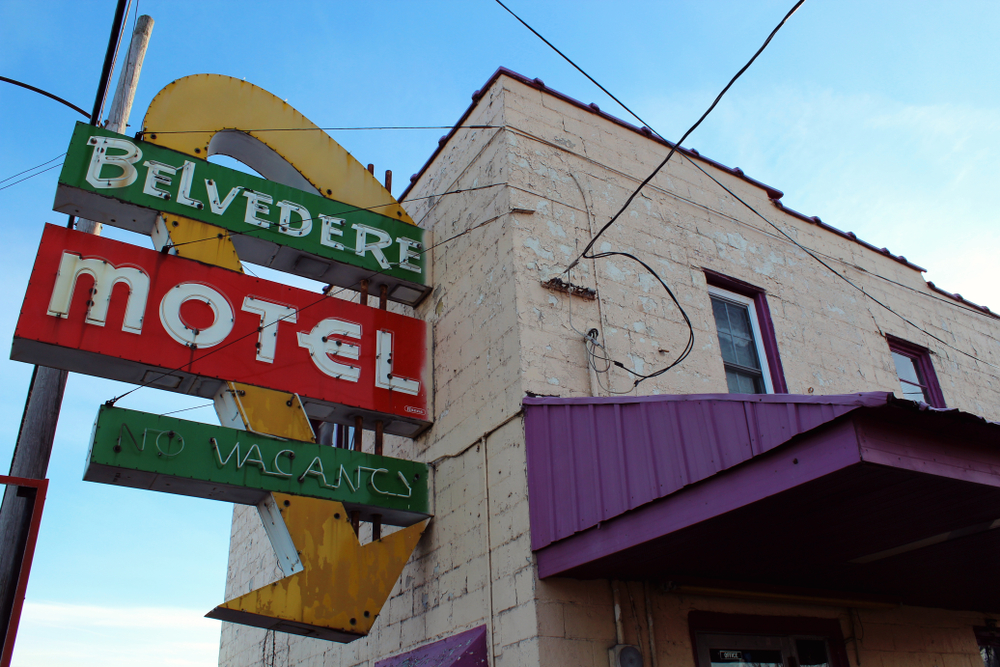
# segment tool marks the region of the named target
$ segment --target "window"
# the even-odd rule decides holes
[[[710,298],[729,392],[750,394],[757,393],[787,393],[783,376],[765,294],[761,290],[745,283],[706,270]]]
[[[928,350],[908,342],[887,335],[887,340],[896,372],[902,388],[903,398],[926,403],[931,406],[943,408],[945,404],[941,390],[935,375]]]
[[[689,615],[689,623],[697,667],[847,667],[848,662],[838,620],[832,619],[773,617],[723,614],[693,610]]]

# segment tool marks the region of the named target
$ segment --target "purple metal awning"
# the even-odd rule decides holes
[[[525,398],[526,437],[532,545],[541,577],[622,578],[733,582],[744,586],[781,587],[877,596],[910,604],[987,611],[1000,611],[1000,475],[1000,425],[954,410],[936,410],[880,392],[837,396],[755,395],[696,395],[603,399]]]
[[[375,667],[487,667],[487,658],[486,627],[482,625],[431,643],[408,652],[378,661]]]

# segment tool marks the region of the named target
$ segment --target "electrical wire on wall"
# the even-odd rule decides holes
[[[623,205],[591,240],[587,246],[567,268],[565,274],[583,258],[594,259],[617,254],[633,257],[624,253],[608,253],[588,254],[600,236],[613,225],[640,192],[666,164],[688,136],[709,114],[729,89],[763,51],[778,31],[805,1],[799,0],[782,19],[753,56],[728,83],[698,120],[681,138],[676,144],[672,144],[621,101],[555,46],[500,1],[496,2],[588,79],[615,101],[631,116],[658,137],[670,144],[671,148],[666,157],[654,170],[633,192]],[[948,348],[992,368],[1000,367],[955,346],[934,334],[881,301],[832,267],[814,252],[799,243],[783,230],[730,190],[689,157],[685,156],[695,167],[788,240],[839,278],[903,322]],[[588,352],[592,364],[597,357]],[[612,363],[629,371],[617,361]],[[637,377],[636,385],[646,378]],[[670,367],[677,365],[679,361],[675,360]],[[875,321],[876,328],[882,331]]]
[[[661,375],[682,363],[693,349],[695,336],[693,327],[689,317],[666,282],[646,263],[634,255],[619,251],[590,252],[598,240],[621,216],[629,207],[645,186],[649,184],[664,167],[690,134],[707,118],[728,91],[764,50],[784,24],[806,0],[798,0],[771,32],[756,52],[730,80],[700,117],[684,134],[676,144],[672,144],[669,153],[629,196],[618,210],[589,241],[584,249],[563,271],[564,276],[583,259],[597,260],[615,256],[623,257],[639,264],[659,282],[678,309],[688,329],[688,338],[682,351],[667,365],[653,373],[645,374],[634,371],[621,362],[604,355],[603,361],[608,364],[607,369],[598,373],[598,377],[615,366],[634,376],[633,389],[642,382]],[[653,132],[657,137],[664,138],[627,106],[559,49],[499,0],[494,0],[504,9],[589,80],[614,100],[633,117]],[[588,363],[596,370],[595,362],[602,359],[596,353],[598,346],[596,340],[587,335]]]

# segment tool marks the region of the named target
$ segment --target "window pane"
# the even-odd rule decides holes
[[[715,317],[721,353],[724,361],[755,369],[760,369],[758,353],[752,334],[748,309],[746,306],[735,304],[712,298],[713,313]]]
[[[711,300],[713,310],[713,314],[717,325],[717,329],[720,333],[724,331],[729,334],[730,329],[728,321],[728,316],[726,307],[726,303],[713,297]]]
[[[759,369],[760,367],[757,355],[756,346],[752,340],[742,339],[736,338],[734,342],[736,353],[736,363],[750,368]]]
[[[741,393],[745,394],[764,393],[764,386],[762,380],[759,376],[755,376],[729,368],[726,369],[727,384],[729,393]]]
[[[747,307],[731,303],[726,303],[729,316],[731,330],[734,336],[750,339],[752,338],[750,323],[747,311]]]
[[[728,363],[738,363],[737,358],[737,352],[732,337],[727,333],[725,333],[720,330],[718,336],[721,353],[724,361]]]
[[[898,376],[902,385],[904,398],[911,400],[918,401],[929,402],[927,394],[919,376],[915,360],[912,358],[894,351],[893,350],[892,356]]]
[[[914,384],[919,385],[921,384],[914,362],[912,358],[901,354],[897,352],[892,352],[893,361],[894,361],[898,376],[900,380]]]
[[[729,393],[745,393],[740,390],[740,376],[734,371],[727,369],[726,374],[727,384]]]

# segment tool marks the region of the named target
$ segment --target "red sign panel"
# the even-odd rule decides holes
[[[355,416],[363,416],[369,429],[376,418],[385,421],[385,432],[414,436],[428,424],[426,366],[428,329],[424,321],[244,275],[236,272],[47,224],[15,332],[11,359],[212,398],[228,380],[299,394],[311,418],[353,424]]]

